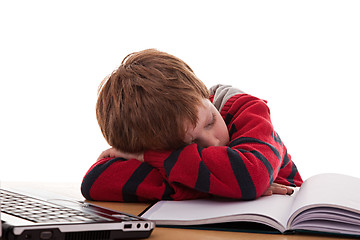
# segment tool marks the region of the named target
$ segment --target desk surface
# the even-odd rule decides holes
[[[148,240],[169,240],[167,239],[175,240],[179,239],[196,240],[230,240],[237,239],[282,240],[306,240],[314,239],[319,240],[350,239],[348,238],[338,238],[321,236],[299,235],[264,234],[234,232],[199,230],[167,228],[156,227]],[[33,193],[41,197],[46,198],[46,196],[50,196],[50,198],[62,196],[68,198],[80,200],[84,199],[80,192],[80,185],[72,183],[34,183],[12,182],[6,182],[1,184],[2,186],[20,190],[26,192]],[[136,215],[140,214],[150,204],[144,203],[130,203],[108,202],[90,202],[101,206]]]

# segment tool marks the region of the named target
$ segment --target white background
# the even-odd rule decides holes
[[[360,1],[288,1],[198,1],[194,0],[168,1],[1,1],[0,10],[1,41],[0,98],[1,110],[0,177],[1,181],[62,181],[80,182],[85,173],[100,153],[108,147],[100,132],[95,116],[95,106],[98,86],[102,79],[118,66],[127,53],[153,47],[178,56],[190,65],[198,76],[209,87],[217,83],[231,84],[253,95],[268,100],[275,128],[288,148],[304,179],[317,173],[330,172],[343,173],[359,177],[359,157],[360,114],[359,105],[360,55]]]

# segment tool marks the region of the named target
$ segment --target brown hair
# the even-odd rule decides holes
[[[97,119],[102,132],[107,142],[113,147],[125,152],[134,153],[149,150],[168,150],[177,148],[184,144],[185,129],[184,124],[190,121],[195,127],[197,120],[197,108],[201,103],[201,99],[209,97],[209,92],[205,85],[197,78],[192,70],[185,62],[174,56],[154,49],[150,49],[133,53],[125,57],[118,69],[113,72],[108,78],[104,79],[99,88],[99,93],[96,108]]]

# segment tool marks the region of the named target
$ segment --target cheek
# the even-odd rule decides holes
[[[224,147],[226,145],[228,145],[229,141],[229,135],[227,127],[225,127],[223,133],[223,137],[222,141],[223,139],[223,143]]]
[[[229,135],[227,127],[224,121],[221,119],[222,122],[219,123],[222,123],[218,125],[217,128],[217,134],[218,138],[223,146],[227,145],[229,141]]]

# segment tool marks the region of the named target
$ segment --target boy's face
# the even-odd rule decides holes
[[[229,135],[227,127],[223,119],[218,111],[212,103],[207,99],[203,99],[202,104],[198,108],[198,121],[195,127],[191,124],[185,124],[187,130],[185,136],[185,143],[197,143],[200,147],[219,146],[226,146],[229,141]]]

